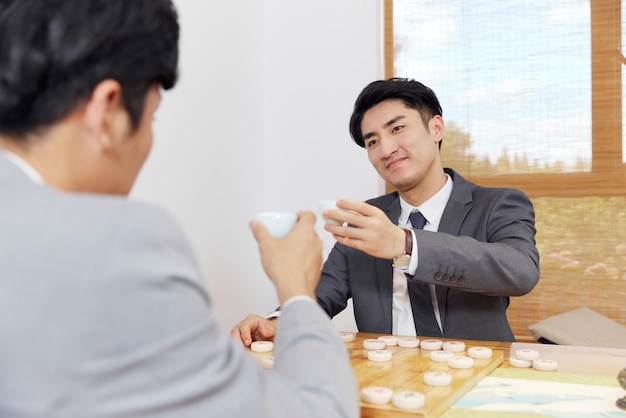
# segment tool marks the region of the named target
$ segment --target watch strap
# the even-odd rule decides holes
[[[413,241],[413,235],[411,230],[409,229],[403,229],[405,233],[405,254],[410,256],[412,255]]]

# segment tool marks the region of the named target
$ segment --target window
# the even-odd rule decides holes
[[[542,258],[540,283],[530,295],[512,300],[509,317],[516,335],[528,335],[527,326],[543,318],[585,305],[626,325],[626,304],[617,304],[626,297],[626,164],[624,118],[622,110],[624,67],[622,0],[546,0],[533,2],[473,0],[386,0],[386,75],[414,78],[433,88],[441,101],[446,128],[442,148],[443,162],[474,182],[485,186],[514,187],[524,190],[532,199],[537,213],[537,242]],[[521,300],[530,311],[520,309]]]

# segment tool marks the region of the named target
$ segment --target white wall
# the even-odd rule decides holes
[[[353,103],[360,90],[369,82],[382,77],[382,0],[316,0],[312,1],[268,0],[207,1],[203,0],[176,0],[182,28],[181,40],[180,81],[173,91],[165,93],[155,123],[155,145],[133,191],[133,197],[155,202],[168,208],[181,223],[194,247],[222,325],[228,330],[248,313],[264,314],[278,305],[273,287],[262,271],[255,242],[246,224],[258,211],[316,209],[320,199],[350,198],[365,199],[383,193],[383,184],[369,163],[365,152],[351,141],[347,127]],[[334,320],[338,329],[356,329],[350,308]],[[326,255],[334,242],[322,228],[322,222],[318,219],[318,232],[324,241]]]

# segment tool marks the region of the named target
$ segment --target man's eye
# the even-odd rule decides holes
[[[401,125],[397,125],[399,126],[394,126],[392,130],[393,133],[394,131],[394,133],[400,130],[405,126]]]
[[[366,148],[370,148],[375,145],[378,141],[376,140],[371,140],[369,141],[365,144]]]

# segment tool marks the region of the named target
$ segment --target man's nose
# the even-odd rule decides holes
[[[380,145],[381,153],[383,158],[387,158],[392,155],[397,151],[397,145],[395,141],[391,139],[387,138],[385,139],[381,138],[380,141]]]

